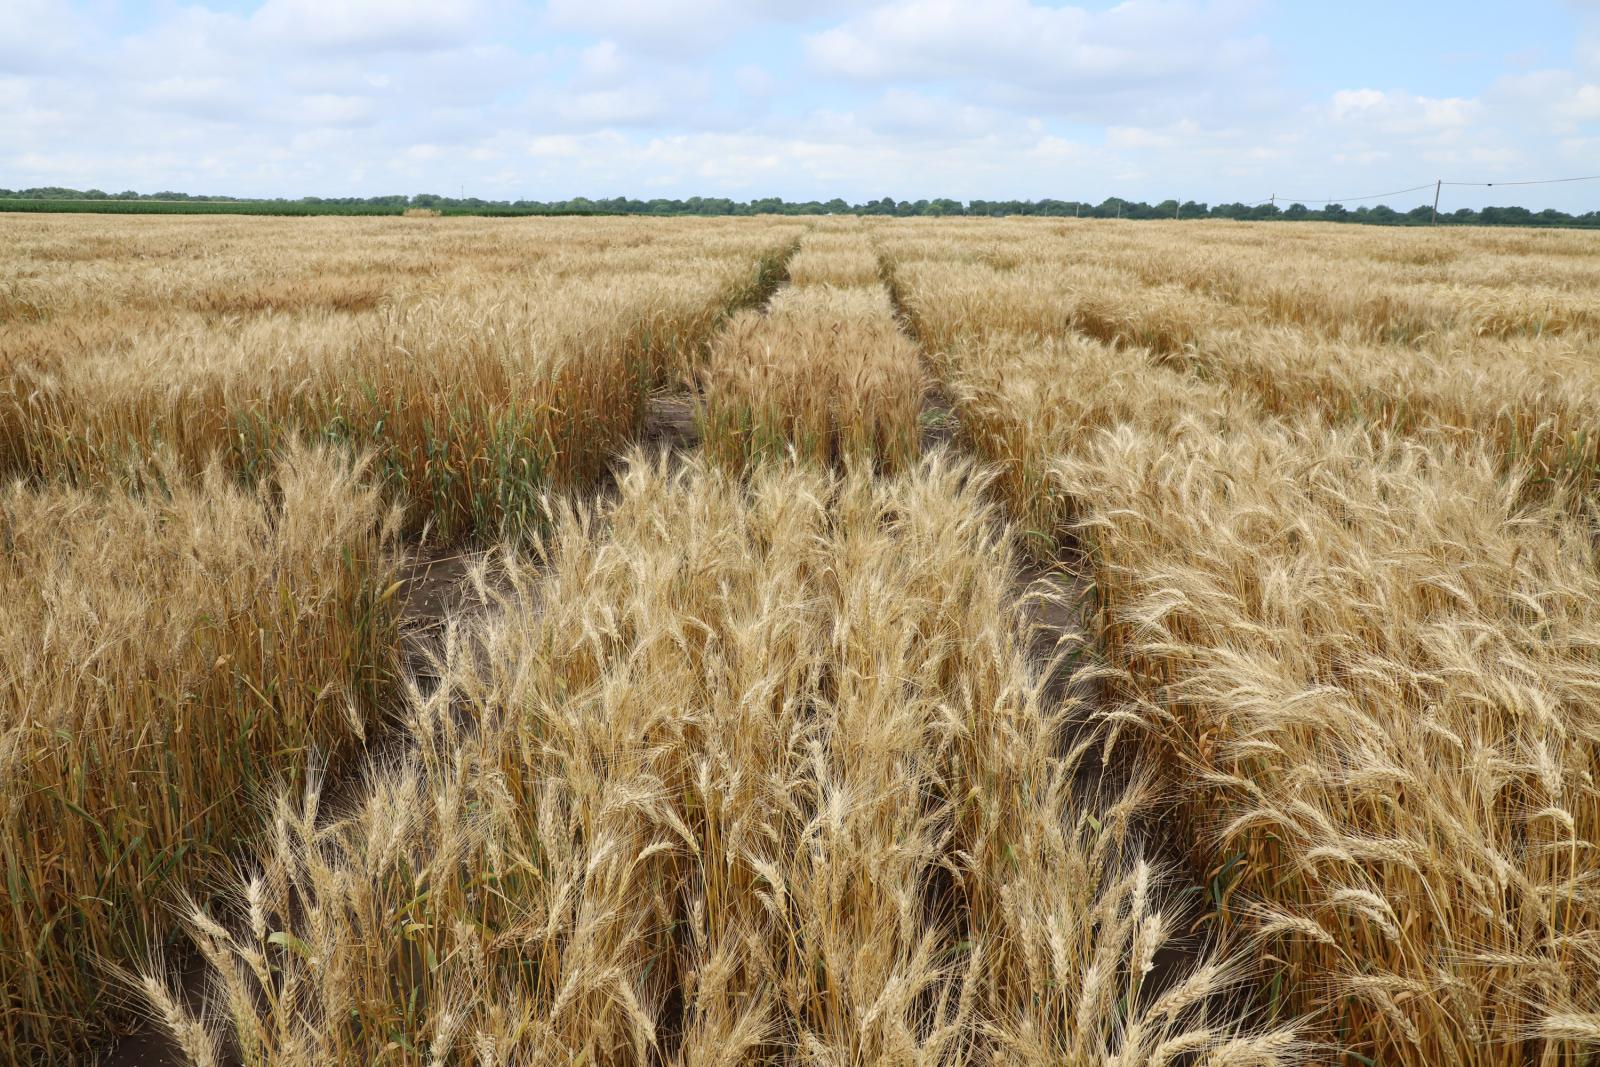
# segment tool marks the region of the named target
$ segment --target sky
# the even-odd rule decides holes
[[[1491,182],[1600,174],[1600,0],[1414,1],[1162,0],[1067,4],[1019,0],[890,0],[883,2],[736,0],[210,0],[206,3],[0,0],[0,188],[51,185],[250,196],[327,196],[433,192],[498,199],[591,197],[880,198],[1257,201],[1342,200],[1443,180]],[[1441,209],[1502,204],[1582,210],[1600,209],[1600,181],[1537,186],[1445,188]],[[1382,198],[1400,208],[1431,199],[1432,190]]]

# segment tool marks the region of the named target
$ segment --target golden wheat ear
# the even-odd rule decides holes
[[[159,953],[140,967],[133,970],[113,961],[101,961],[101,967],[108,977],[124,990],[137,1012],[167,1036],[187,1067],[219,1067],[223,1062],[221,1033],[203,1020],[202,1016],[189,1006],[187,993],[171,976],[175,971]]]

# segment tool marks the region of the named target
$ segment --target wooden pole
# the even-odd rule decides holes
[[[1437,215],[1441,189],[1442,189],[1442,178],[1436,181],[1436,193],[1433,207],[1431,225],[1437,225]]]

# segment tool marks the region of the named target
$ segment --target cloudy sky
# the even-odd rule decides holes
[[[460,192],[491,198],[598,196],[883,197],[1244,200],[1349,198],[1443,178],[1491,181],[1600,173],[1600,1],[1348,0],[1135,0],[1052,5],[1038,0],[911,0],[781,3],[770,0],[212,0],[199,4],[0,0],[0,187],[47,185],[277,196]],[[1600,182],[1446,191],[1445,208],[1499,202],[1589,210],[1600,206]],[[1408,207],[1423,198],[1414,192],[1388,201]]]

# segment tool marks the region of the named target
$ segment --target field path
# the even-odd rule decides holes
[[[1062,754],[1104,731],[1103,717],[1114,708],[1116,698],[1107,685],[1106,657],[1099,641],[1098,597],[1092,572],[1079,542],[1068,530],[1050,538],[1050,550],[1042,555],[1033,540],[1043,532],[1021,531],[1008,515],[1005,521],[1022,544],[1013,600],[1016,622],[1026,635],[1030,657],[1045,674],[1043,697],[1048,706],[1073,703],[1072,727],[1062,741]],[[922,413],[922,452],[945,448],[978,462],[979,457],[964,436],[959,410],[896,285],[892,260],[879,248],[879,267],[900,327],[917,346],[927,380]],[[1077,764],[1075,786],[1081,801],[1093,807],[1112,801],[1139,772],[1130,744],[1096,745]],[[1189,868],[1180,825],[1158,812],[1144,820],[1143,843],[1147,853],[1191,890],[1201,888],[1206,874]],[[1203,964],[1206,955],[1204,938],[1194,933],[1165,943],[1155,958],[1151,987],[1162,991]],[[1203,916],[1203,893],[1186,891],[1181,927],[1193,931]],[[993,504],[1003,516],[1008,510],[997,493]]]
[[[702,443],[699,416],[702,404],[700,388],[694,376],[690,374],[674,388],[654,391],[648,398],[641,428],[637,443],[648,451],[664,451],[676,460],[698,449]],[[787,250],[771,286],[762,293],[750,309],[764,314],[777,292],[789,284],[786,269],[787,263],[799,246],[798,241]]]
[[[1085,729],[1096,713],[1105,707],[1107,697],[1097,675],[1086,668],[1088,658],[1071,650],[1082,650],[1092,631],[1093,584],[1074,547],[1058,547],[1047,559],[1023,552],[1014,593],[1015,610],[1028,637],[1030,652],[1038,666],[1052,665],[1046,696],[1052,702],[1072,698],[1082,702]],[[916,346],[927,383],[923,398],[921,447],[924,454],[943,448],[977,463],[978,457],[963,435],[960,415],[936,364],[917,332],[894,281],[892,262],[879,250],[879,272],[890,297],[898,325]],[[995,507],[1005,515],[1004,502],[995,500]],[[1098,788],[1098,781],[1084,781],[1085,787]],[[1007,525],[1016,527],[1008,516]]]
[[[473,594],[467,576],[477,554],[462,549],[414,545],[401,580],[399,616],[401,643],[396,655],[399,668],[425,690],[438,682],[433,666],[432,650],[438,647],[449,619],[466,620],[485,609],[482,601]],[[360,769],[373,760],[397,754],[406,735],[390,721],[380,720],[372,724],[363,751],[349,763],[345,772],[324,783],[322,809],[330,817],[345,812],[356,800],[365,778]],[[187,1063],[164,1028],[149,1026],[123,1038],[100,1060],[102,1067],[187,1067]],[[197,1012],[203,1004],[207,969],[204,961],[185,946],[172,965],[189,1006]],[[221,1063],[233,1067],[240,1062],[225,1047]]]

